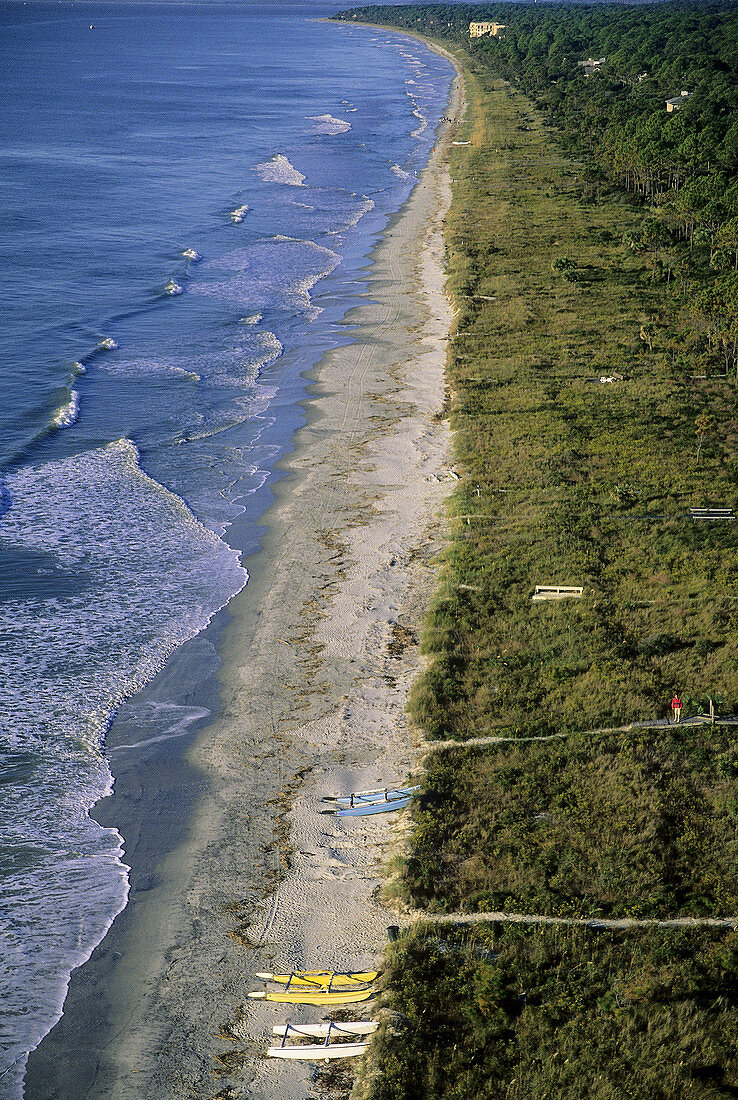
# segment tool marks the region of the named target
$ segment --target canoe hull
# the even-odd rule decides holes
[[[378,1023],[371,1021],[349,1022],[336,1023],[328,1021],[315,1024],[280,1024],[272,1027],[272,1035],[279,1037],[325,1037],[329,1034],[338,1036],[361,1035],[371,1034],[378,1029]]]
[[[269,1047],[266,1054],[270,1057],[294,1060],[327,1061],[339,1058],[353,1057],[363,1054],[367,1046],[367,1042],[347,1043],[333,1046],[317,1045]]]
[[[341,817],[351,817],[366,816],[398,810],[407,807],[411,800],[410,796],[409,796],[390,802],[383,802],[375,804],[363,805],[357,805],[336,811],[336,816]]]
[[[291,991],[256,991],[248,994],[249,999],[268,1001],[276,1003],[293,1004],[303,1004],[319,1006],[358,1003],[374,996],[374,989],[356,991],[350,990],[343,992]]]

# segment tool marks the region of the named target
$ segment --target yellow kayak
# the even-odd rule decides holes
[[[367,1000],[376,994],[372,988],[358,991],[347,990],[343,992],[333,992],[312,990],[308,989],[291,991],[285,989],[276,991],[255,991],[248,994],[251,999],[281,1003],[314,1005],[319,1006],[355,1003]]]
[[[297,971],[287,974],[277,974],[262,972],[257,972],[256,977],[263,980],[281,984],[290,989],[298,989],[311,988],[317,990],[329,991],[348,988],[372,983],[379,975],[378,971],[363,972],[306,971]]]

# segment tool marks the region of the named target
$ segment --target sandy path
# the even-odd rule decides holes
[[[593,736],[629,732],[640,730],[671,728],[675,723],[666,719],[650,719],[652,720],[635,721],[619,726],[558,733],[547,735],[538,735],[518,737],[489,735],[461,740],[440,740],[426,743],[423,752],[424,756],[437,752],[462,748],[471,748],[513,743],[544,742],[578,736]],[[733,726],[738,724],[738,719],[732,717],[711,719],[708,715],[698,715],[681,721],[678,725],[682,727],[712,725]]]
[[[608,918],[590,917],[586,918],[562,917],[534,914],[522,914],[499,912],[430,914],[419,911],[396,916],[397,924],[401,927],[407,927],[414,924],[439,923],[452,923],[456,925],[463,925],[485,923],[511,923],[565,925],[580,925],[591,928],[625,929],[655,927],[664,928],[701,927],[733,928],[738,926],[738,917],[712,918],[686,917],[678,917],[666,919],[648,918]]]
[[[43,1096],[124,1100],[225,1097],[304,1098],[310,1090],[310,1070],[264,1059],[268,1027],[276,1021],[321,1019],[323,1011],[248,1002],[256,970],[327,965],[365,967],[379,960],[392,918],[373,901],[381,865],[403,825],[390,817],[350,820],[320,815],[321,796],[405,779],[417,759],[403,708],[420,660],[413,636],[433,587],[432,558],[439,546],[441,509],[453,479],[447,473],[448,428],[442,418],[446,340],[452,317],[444,293],[442,226],[450,195],[446,158],[452,128],[446,127],[427,170],[375,253],[368,300],[346,319],[359,325],[352,344],[327,355],[317,370],[306,422],[278,485],[261,549],[247,564],[252,580],[230,606],[232,617],[221,648],[222,714],[196,743],[191,758],[205,779],[188,838],[159,867],[128,917],[105,975],[106,1016],[81,1054],[86,1082],[50,1082]],[[456,78],[449,113],[457,117],[462,108],[460,78]]]

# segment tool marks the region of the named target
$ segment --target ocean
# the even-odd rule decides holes
[[[147,685],[177,649],[195,637],[249,580],[241,559],[258,545],[260,518],[270,502],[277,466],[305,415],[306,375],[325,351],[352,338],[343,318],[366,291],[367,263],[378,236],[408,196],[429,153],[453,74],[447,62],[417,42],[388,32],[320,21],[333,10],[323,2],[240,3],[0,3],[0,294],[4,303],[0,398],[0,1095],[20,1098],[26,1057],[60,1017],[71,970],[86,961],[127,901],[125,836],[96,822],[89,812],[114,787],[116,754],[106,752],[106,738],[119,707]],[[137,728],[142,745],[155,738],[181,753],[182,733],[207,719],[207,710],[160,701],[143,712]]]

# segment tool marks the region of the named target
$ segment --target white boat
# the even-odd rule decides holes
[[[371,1033],[378,1026],[369,1021],[353,1024],[339,1024],[332,1021],[313,1025],[280,1025],[272,1029],[273,1033],[283,1036],[280,1046],[270,1046],[266,1056],[292,1060],[327,1061],[340,1058],[355,1057],[364,1053],[368,1044],[367,1040],[350,1042],[334,1041]],[[324,1037],[324,1042],[308,1044],[300,1042],[301,1039],[314,1037]],[[353,1027],[365,1029],[361,1031],[348,1030]]]

